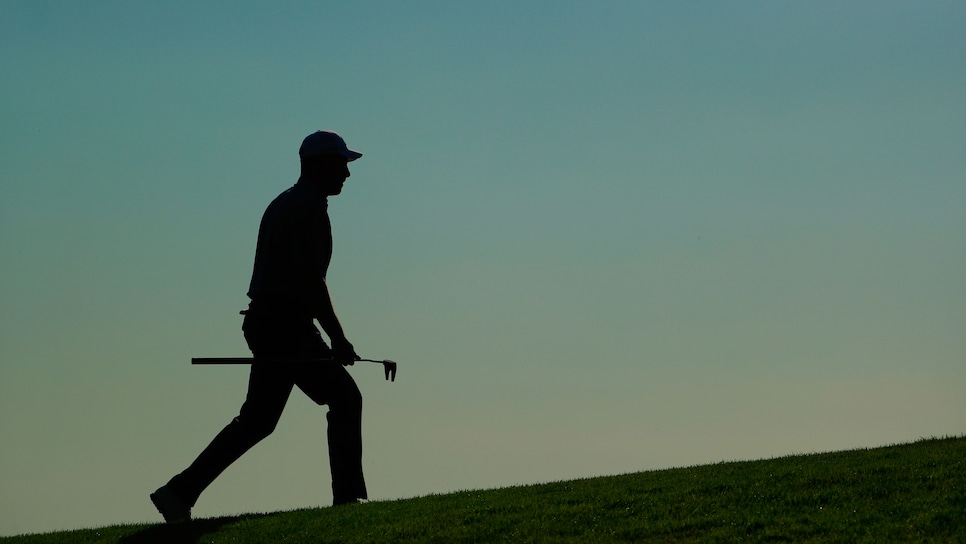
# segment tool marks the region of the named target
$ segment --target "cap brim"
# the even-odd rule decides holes
[[[347,159],[350,162],[362,157],[363,154],[359,152],[347,149],[343,154]]]

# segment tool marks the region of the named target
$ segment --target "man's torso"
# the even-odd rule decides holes
[[[332,252],[331,227],[327,211],[327,199],[304,184],[299,183],[279,195],[267,208],[260,223],[252,277],[248,293],[253,309],[270,310],[274,313],[305,314],[311,317],[323,292],[324,282]]]

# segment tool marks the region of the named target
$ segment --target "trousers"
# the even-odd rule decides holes
[[[194,505],[203,491],[229,466],[251,448],[274,431],[292,390],[296,386],[318,405],[327,405],[327,435],[333,502],[339,504],[368,498],[362,467],[362,396],[354,380],[344,367],[337,363],[307,363],[283,364],[271,363],[270,359],[328,358],[331,352],[310,318],[293,318],[249,311],[243,326],[244,335],[256,361],[251,366],[247,395],[238,415],[218,434],[189,467],[169,481],[168,487],[190,506]]]

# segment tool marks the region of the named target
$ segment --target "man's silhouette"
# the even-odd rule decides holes
[[[334,132],[318,131],[306,137],[300,147],[301,175],[296,184],[279,195],[266,209],[259,228],[253,272],[248,295],[251,300],[243,322],[243,334],[254,357],[246,399],[238,415],[221,431],[191,465],[150,496],[166,522],[190,520],[190,511],[205,488],[234,461],[274,430],[294,385],[319,405],[328,404],[328,441],[334,505],[353,503],[368,498],[362,469],[361,392],[344,366],[360,358],[346,337],[332,304],[326,282],[326,274],[332,252],[331,227],[327,211],[327,197],[338,195],[350,174],[347,164],[363,154],[348,149],[343,139]],[[331,358],[338,363],[277,363],[275,359]],[[324,341],[313,320],[317,320],[331,342],[331,349]]]

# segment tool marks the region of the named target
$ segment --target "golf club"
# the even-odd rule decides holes
[[[259,363],[300,364],[304,364],[324,362],[337,362],[333,359],[313,358],[306,359],[262,358],[257,360],[252,357],[230,357],[210,358],[200,357],[191,359],[191,364],[195,365],[200,364],[248,364]],[[397,371],[397,362],[390,360],[383,360],[367,359],[363,358],[355,361],[362,362],[369,362],[383,364],[386,380],[394,382]]]

